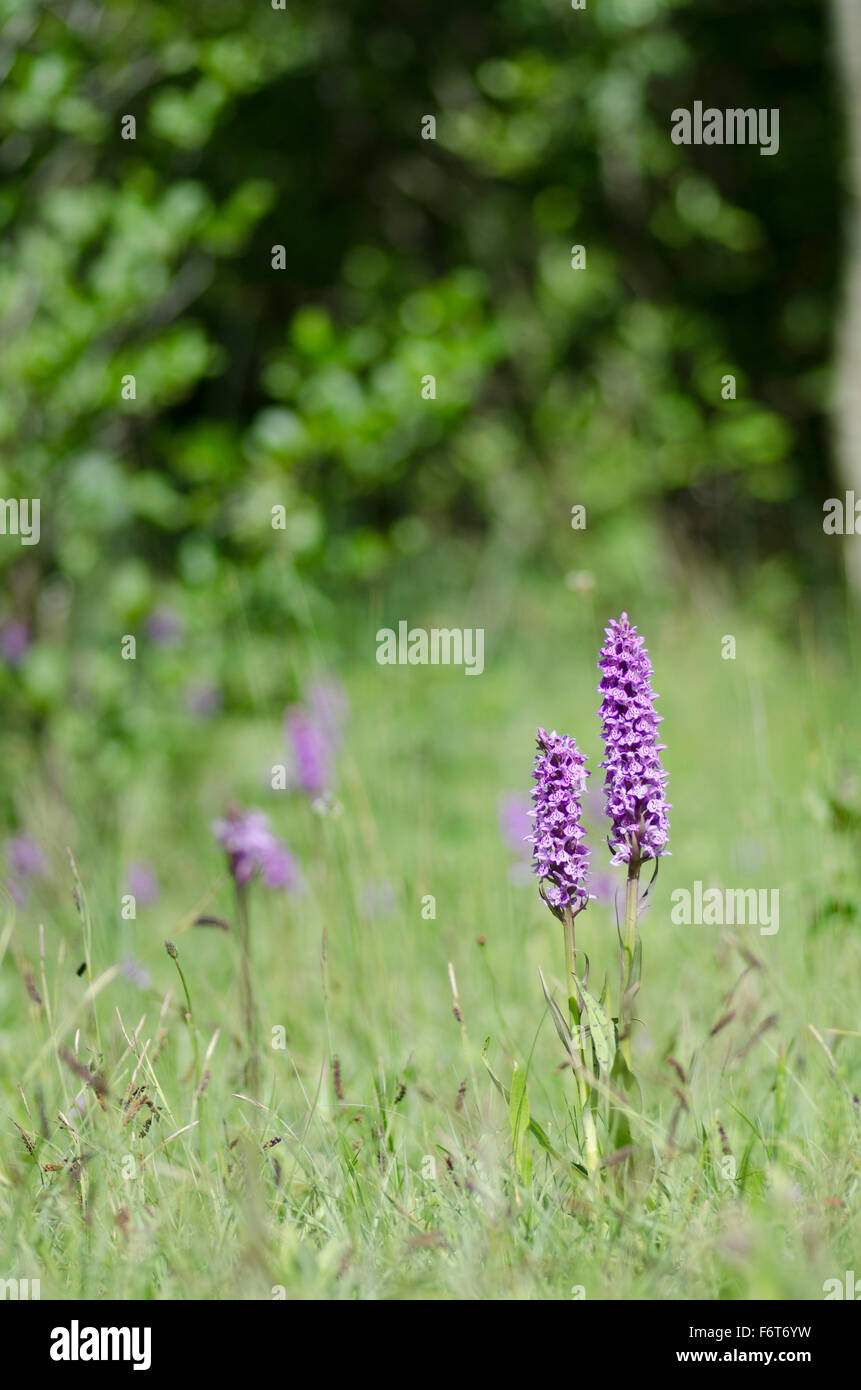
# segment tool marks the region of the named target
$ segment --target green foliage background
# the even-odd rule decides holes
[[[828,484],[825,403],[839,251],[839,133],[821,4],[719,0],[611,0],[571,13],[559,0],[515,0],[462,6],[291,3],[285,12],[259,3],[44,5],[2,3],[0,253],[2,495],[41,496],[44,538],[36,554],[2,546],[7,607],[52,641],[26,664],[27,700],[52,709],[69,696],[58,627],[107,642],[166,597],[214,631],[237,611],[227,574],[238,575],[251,626],[280,631],[300,621],[305,589],[342,594],[406,573],[420,586],[470,579],[477,563],[556,568],[571,554],[570,506],[586,504],[589,521],[573,566],[666,589],[679,581],[663,560],[668,544],[686,565],[716,558],[772,618],[788,611],[808,583],[838,583],[837,554],[823,543],[818,515]],[[755,148],[673,146],[668,114],[695,101],[781,109],[781,153],[763,158]],[[273,545],[271,506],[287,506],[287,529]],[[588,272],[570,270],[572,244],[587,247]],[[724,373],[738,376],[738,400],[721,401]],[[437,141],[420,139],[422,115],[436,115]],[[437,401],[421,400],[421,377],[437,377]],[[286,271],[271,269],[271,246],[286,247]],[[120,399],[124,375],[136,376],[137,400]],[[120,138],[124,115],[136,116],[137,139]],[[94,668],[92,696],[111,704]]]
[[[41,544],[0,536],[0,630],[24,622],[33,640],[19,661],[0,660],[0,819],[43,845],[50,870],[0,925],[0,1074],[5,1109],[34,1140],[0,1132],[1,1270],[40,1271],[52,1297],[269,1297],[274,1282],[298,1296],[569,1297],[572,1282],[602,1297],[818,1297],[824,1279],[858,1266],[859,788],[856,631],[846,624],[838,543],[822,533],[822,500],[836,492],[826,419],[840,288],[843,136],[822,3],[812,0],[569,0],[345,0],[169,2],[0,3],[0,495],[41,498]],[[537,983],[538,965],[558,981],[561,943],[531,884],[515,883],[496,821],[498,794],[527,786],[535,725],[573,732],[599,763],[595,661],[604,621],[625,607],[648,639],[666,720],[674,837],[644,929],[644,1127],[660,1151],[647,1201],[614,1202],[570,1188],[533,1147],[531,1186],[511,1172],[509,1124],[479,1066],[484,1036],[507,1084],[515,1059],[528,1080],[530,1112],[564,1138],[569,1105]],[[231,799],[263,805],[300,860],[307,894],[275,898],[254,886],[255,955],[262,1022],[287,1027],[290,1050],[267,1057],[266,1115],[243,1109],[235,934],[192,928],[201,910],[230,920],[235,904],[209,824]],[[285,704],[324,671],[337,671],[353,703],[331,817],[269,788]],[[781,886],[780,935],[738,939],[669,924],[670,889],[696,881]],[[376,628],[402,620],[487,629],[487,670],[479,681],[452,670],[381,670],[374,661]],[[780,109],[780,151],[672,145],[669,113],[694,103]],[[115,1010],[130,1026],[146,1008],[165,1120],[132,1138],[119,1104],[130,1068]],[[199,1133],[184,1131],[194,1108],[193,1054],[163,937],[177,941],[204,1043],[220,1033]],[[80,1061],[106,1071],[113,1101],[82,1111],[83,1180],[74,1139],[55,1117],[81,1082],[61,1059],[80,1032]],[[95,1001],[74,971],[83,953],[65,846],[73,846],[92,911]],[[163,895],[132,923],[117,914],[129,861],[154,863]],[[609,905],[588,910],[595,979],[614,968],[615,928]],[[455,964],[469,1037],[452,1022],[447,964]],[[668,1054],[690,1067],[681,1119]],[[117,972],[131,952],[153,977],[141,988]],[[159,612],[180,625],[173,645],[147,635]],[[737,1012],[716,1044],[709,1032],[728,998]],[[416,1177],[430,1153],[444,1177],[431,1188]],[[214,696],[209,719],[189,713],[194,691]],[[738,661],[719,659],[724,633],[738,637]],[[423,895],[438,897],[438,920],[418,918]],[[720,1175],[727,1150],[740,1161],[737,1183]],[[137,660],[119,659],[123,635],[137,636]],[[587,530],[571,530],[572,505],[587,507]],[[570,269],[574,244],[586,246],[587,271]],[[737,376],[737,400],[720,397],[725,374]],[[121,1173],[131,1146],[143,1180]]]

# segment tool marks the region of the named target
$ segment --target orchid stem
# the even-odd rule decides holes
[[[574,1044],[582,1061],[586,1066],[586,1046],[580,1025],[580,1014],[577,997],[576,956],[574,915],[570,908],[566,908],[563,917],[563,928],[566,964],[566,988],[571,1028]],[[600,1157],[597,1134],[591,1103],[590,1089],[584,1077],[580,1075],[576,1079],[580,1115],[582,1119],[586,1165],[590,1176],[598,1169]]]
[[[624,926],[624,938],[620,961],[620,1018],[621,1048],[628,1069],[632,1071],[631,1054],[631,1025],[629,992],[637,940],[637,921],[639,909],[639,878],[642,860],[632,857],[628,864]]]
[[[250,935],[246,885],[237,883],[236,888],[237,915],[240,943],[240,998],[242,1018],[248,1050],[247,1083],[253,1096],[257,1089],[258,1079],[258,1065],[256,1011],[252,985]]]

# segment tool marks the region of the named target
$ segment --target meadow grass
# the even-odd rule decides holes
[[[859,1267],[861,1031],[861,948],[857,914],[861,841],[858,667],[817,649],[807,631],[783,646],[762,627],[699,596],[683,612],[628,605],[652,652],[672,806],[670,846],[640,925],[645,957],[633,1050],[642,1091],[633,1101],[636,1163],[615,1165],[588,1182],[572,1168],[571,1078],[542,995],[539,968],[562,998],[562,930],[514,864],[497,826],[497,796],[529,787],[536,726],[575,734],[601,787],[596,658],[606,614],[599,602],[524,586],[488,634],[484,675],[443,668],[379,668],[374,661],[374,616],[357,610],[340,647],[308,639],[300,665],[338,670],[352,706],[330,814],[317,814],[302,795],[269,790],[267,770],[282,759],[281,702],[265,696],[254,714],[187,728],[167,709],[138,713],[165,728],[160,754],[129,762],[121,794],[105,792],[98,769],[18,758],[10,769],[21,819],[51,855],[51,873],[0,928],[0,1278],[40,1278],[42,1298],[269,1299],[282,1288],[289,1298],[589,1299],[822,1298],[824,1281]],[[253,1095],[247,1089],[233,885],[209,827],[230,801],[262,807],[301,862],[305,891],[285,896],[253,883],[248,898],[262,1074]],[[780,931],[672,923],[671,892],[694,884],[780,889]],[[486,1041],[488,1063],[507,1088],[516,1062],[525,1074],[529,1106],[560,1158],[529,1136],[532,1182],[515,1170],[508,1110],[481,1058]],[[617,944],[613,905],[593,902],[577,923],[594,981],[615,980]],[[161,900],[121,919],[123,864],[138,856],[154,861],[162,883]],[[600,820],[589,819],[594,870],[611,872]],[[131,953],[152,978],[142,989],[118,970]],[[737,659],[721,660],[721,636],[736,635]],[[192,925],[200,915],[224,919],[232,929]]]

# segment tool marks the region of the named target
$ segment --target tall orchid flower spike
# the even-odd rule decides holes
[[[581,823],[583,798],[589,774],[585,767],[586,756],[579,751],[574,738],[538,729],[537,750],[532,776],[536,784],[532,792],[535,827],[530,840],[533,846],[533,868],[539,880],[539,891],[555,915],[562,919],[566,908],[576,914],[586,906],[590,895],[587,890],[589,852],[582,843],[585,833]]]
[[[582,1127],[587,1171],[594,1172],[599,1165],[599,1149],[592,1098],[584,1069],[590,1046],[580,1023],[580,1005],[585,988],[577,978],[574,919],[588,905],[589,852],[583,843],[585,832],[581,824],[583,799],[589,774],[585,767],[586,759],[573,738],[539,729],[537,735],[537,749],[533,772],[534,834],[529,838],[533,846],[533,867],[539,882],[539,892],[550,909],[563,923],[570,1030],[565,1039],[573,1058],[580,1058],[576,1068],[580,1123]]]
[[[658,726],[662,718],[655,712],[656,695],[651,686],[652,666],[644,641],[623,611],[619,620],[612,620],[605,630],[606,640],[599,657],[602,731],[606,750],[604,762],[606,813],[610,821],[608,840],[614,864],[627,864],[625,919],[620,961],[620,1040],[629,1069],[632,1001],[639,986],[640,958],[637,923],[640,908],[639,877],[643,862],[658,859],[668,853],[669,822],[665,786],[667,778],[659,756],[665,745],[659,741]]]
[[[641,862],[665,855],[669,832],[668,810],[670,806],[665,797],[666,772],[662,769],[660,753],[666,746],[658,741],[658,725],[662,720],[653,707],[657,696],[651,687],[652,665],[643,640],[624,612],[619,620],[612,620],[606,629],[607,639],[599,656],[602,730],[606,748],[606,759],[599,765],[605,769],[606,812],[612,824],[608,838],[614,864]]]

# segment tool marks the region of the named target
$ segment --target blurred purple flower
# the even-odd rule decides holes
[[[583,805],[584,815],[595,822],[596,826],[603,830],[603,819],[605,811],[605,798],[601,789],[597,786],[586,790],[583,799]]]
[[[395,910],[396,904],[396,897],[394,887],[388,880],[367,883],[365,894],[365,904],[369,917],[391,917]]]
[[[590,884],[591,895],[597,901],[605,905],[610,905],[614,904],[617,884],[609,874],[603,873],[596,873],[591,877]]]
[[[29,890],[25,883],[19,881],[14,878],[10,878],[5,881],[5,886],[14,902],[19,905],[23,905],[28,900],[29,894]]]
[[[14,668],[19,665],[30,646],[31,640],[29,628],[23,621],[14,620],[5,624],[0,631],[0,655],[7,665]]]
[[[217,714],[221,708],[222,700],[221,692],[217,686],[202,682],[193,682],[186,687],[185,694],[185,705],[188,712],[192,717],[203,720],[210,718]]]
[[[135,897],[137,903],[145,904],[157,901],[160,893],[159,884],[156,874],[149,864],[143,861],[139,861],[129,865],[126,872],[126,885],[128,893]]]
[[[309,684],[305,696],[305,705],[312,720],[318,724],[321,730],[335,749],[342,743],[343,730],[349,711],[349,704],[346,693],[340,683],[332,677]]]
[[[172,610],[166,607],[159,607],[150,614],[146,622],[145,629],[147,637],[156,645],[165,648],[177,645],[183,638],[185,634],[185,625],[182,619]]]
[[[47,860],[39,844],[30,836],[23,834],[6,840],[5,847],[6,857],[14,874],[20,878],[44,876],[48,870]]]
[[[294,859],[284,843],[276,839],[269,828],[268,817],[260,811],[231,809],[223,819],[214,822],[212,828],[217,840],[228,856],[231,872],[237,885],[246,885],[259,870],[266,885],[273,888],[282,888],[289,891],[297,887],[298,875]]]
[[[266,886],[275,889],[283,889],[288,892],[296,889],[298,880],[295,860],[286,846],[281,842],[274,840],[261,857],[262,876]]]
[[[502,794],[498,799],[498,820],[502,837],[511,852],[520,858],[531,859],[531,837],[533,829],[530,799],[516,792]]]
[[[124,978],[141,989],[147,989],[151,983],[150,973],[138,962],[134,956],[128,955],[121,963],[121,972]]]
[[[324,728],[306,707],[297,704],[288,707],[285,716],[285,733],[292,750],[295,780],[301,790],[312,796],[318,796],[327,789],[331,776],[331,742]]]

